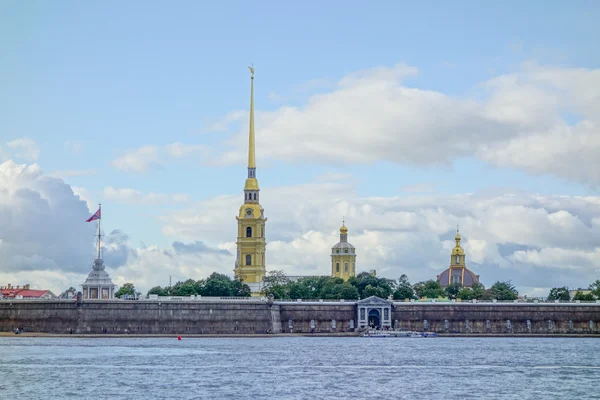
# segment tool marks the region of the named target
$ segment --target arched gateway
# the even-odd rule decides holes
[[[376,296],[372,296],[357,302],[358,326],[361,328],[371,327],[376,328],[384,328],[391,329],[391,311],[392,303]]]

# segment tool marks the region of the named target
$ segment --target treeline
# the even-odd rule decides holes
[[[263,293],[267,296],[272,296],[276,299],[344,299],[353,300],[365,298],[373,295],[383,298],[391,296],[396,300],[445,297],[452,299],[470,300],[474,299],[483,300],[514,300],[518,298],[518,292],[511,282],[497,282],[488,289],[479,284],[469,289],[454,283],[443,289],[437,280],[430,280],[411,284],[405,274],[396,280],[378,277],[373,274],[366,272],[361,273],[345,282],[340,278],[333,278],[325,276],[305,277],[292,281],[281,271],[270,271],[264,279],[264,286]]]
[[[251,293],[250,287],[241,281],[236,279],[232,279],[226,275],[214,272],[207,278],[196,281],[192,279],[178,282],[172,286],[161,287],[159,286],[154,287],[148,291],[148,294],[155,294],[161,296],[188,296],[192,295],[211,296],[223,296],[250,297]]]
[[[596,281],[589,285],[588,290],[577,290],[571,299],[570,291],[568,287],[560,287],[552,288],[549,293],[548,298],[550,300],[559,300],[566,301],[570,300],[591,301],[595,300],[600,299],[600,280],[596,280]]]

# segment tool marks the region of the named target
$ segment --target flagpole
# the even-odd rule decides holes
[[[98,257],[96,258],[100,259],[101,257],[101,203],[99,203],[99,212],[100,216],[98,219]]]

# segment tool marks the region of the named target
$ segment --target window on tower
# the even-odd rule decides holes
[[[252,238],[252,229],[251,227],[247,227],[246,230],[246,237],[250,238],[251,236]]]
[[[456,258],[456,264],[459,264],[460,263],[459,259],[459,255],[457,255]]]
[[[345,263],[344,266],[344,272],[348,272],[348,263]]]
[[[340,264],[338,263],[336,263],[336,272],[340,272]]]
[[[248,254],[246,256],[246,265],[249,266],[251,265],[251,256],[252,255]]]
[[[256,194],[255,192],[253,195],[253,199],[256,200],[257,199]]]

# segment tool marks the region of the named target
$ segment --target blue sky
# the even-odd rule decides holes
[[[244,164],[206,165],[200,156],[172,160],[142,173],[123,172],[111,163],[128,151],[145,145],[164,146],[175,142],[217,148],[246,128],[245,116],[223,130],[210,129],[232,111],[247,111],[249,100],[249,78],[246,66],[253,62],[256,69],[256,114],[276,113],[284,107],[306,107],[316,95],[331,93],[342,78],[359,71],[404,64],[418,69],[418,74],[401,79],[404,87],[440,93],[457,100],[481,98],[481,83],[519,70],[526,61],[563,68],[599,69],[600,60],[597,45],[600,3],[592,1],[507,1],[495,4],[476,1],[432,2],[383,1],[370,4],[356,1],[284,3],[272,1],[252,2],[155,2],[127,1],[84,2],[6,1],[0,5],[0,87],[0,144],[20,138],[31,138],[41,149],[36,161],[46,173],[58,173],[71,186],[85,189],[90,201],[104,201],[106,226],[127,231],[135,245],[141,243],[167,246],[178,237],[165,237],[159,217],[184,206],[177,204],[144,207],[104,199],[104,188],[131,188],[146,193],[188,193],[191,202],[202,202],[223,194],[240,194],[245,176]],[[406,186],[430,185],[439,196],[493,191],[522,192],[544,195],[598,196],[593,182],[544,171],[538,173],[466,154],[438,163],[415,164],[383,160],[357,164],[329,160],[268,160],[258,155],[259,181],[263,189],[314,182],[323,173],[349,174],[357,197],[407,196]],[[582,116],[566,107],[559,112],[569,125],[579,122]],[[92,170],[96,173],[77,176],[63,172]],[[209,237],[197,238],[217,246],[219,240]],[[14,155],[15,162],[30,162]],[[230,230],[236,210],[232,208]]]

